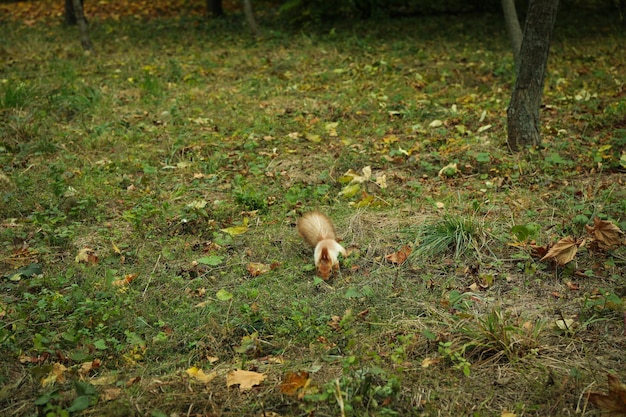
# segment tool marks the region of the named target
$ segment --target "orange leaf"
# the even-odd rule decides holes
[[[594,236],[595,240],[599,242],[601,246],[606,247],[623,244],[623,236],[624,232],[617,226],[610,222],[601,220],[598,217],[594,218],[594,223],[593,227],[585,226],[588,232]]]
[[[288,372],[285,376],[283,381],[280,386],[280,390],[283,394],[295,396],[301,389],[305,389],[310,383],[309,373],[305,371],[299,371],[297,372]]]
[[[112,281],[111,285],[115,286],[124,286],[130,284],[136,277],[137,279],[138,274],[126,274],[123,279]]]
[[[578,247],[578,243],[575,238],[568,236],[558,241],[548,252],[541,260],[542,261],[548,259],[553,259],[560,265],[564,265],[572,260],[577,252]]]
[[[261,384],[266,377],[266,375],[259,373],[250,371],[240,370],[236,370],[228,373],[226,377],[226,383],[227,387],[234,385],[239,385],[240,391],[244,391],[252,389],[252,387]]]
[[[389,261],[396,264],[400,264],[404,263],[412,251],[412,248],[407,245],[404,245],[399,251],[391,254],[385,255],[385,258]]]
[[[612,374],[608,374],[608,394],[605,394],[597,392],[593,392],[589,393],[588,398],[590,402],[599,408],[604,412],[608,412],[610,416],[622,416],[626,415],[626,384],[621,383],[618,377]]]

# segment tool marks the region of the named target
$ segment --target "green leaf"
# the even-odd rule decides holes
[[[82,381],[76,381],[74,384],[75,389],[78,395],[78,396],[82,396],[97,395],[97,391],[93,385]]]
[[[224,258],[224,256],[216,255],[210,255],[212,256],[203,257],[197,260],[197,263],[211,266],[215,266],[219,265],[223,262]]]
[[[100,339],[94,342],[94,347],[99,350],[105,350],[108,348],[104,339]]]
[[[71,405],[67,410],[67,411],[72,412],[77,412],[82,411],[88,408],[90,404],[91,400],[91,396],[85,395],[83,395],[78,397],[73,401]]]
[[[359,298],[363,296],[363,294],[357,289],[353,287],[349,287],[344,296],[346,298]]]
[[[216,296],[220,301],[227,301],[233,298],[234,295],[228,291],[224,289],[219,289],[221,290],[217,291]]]
[[[42,274],[42,268],[41,264],[36,263],[32,263],[28,265],[18,269],[13,273],[5,276],[11,281],[15,281],[15,282],[19,281],[23,278],[29,278],[33,276]]]
[[[516,237],[518,241],[523,242],[530,238],[535,238],[539,231],[539,225],[535,223],[527,223],[529,224],[516,225],[511,228],[511,233]]]

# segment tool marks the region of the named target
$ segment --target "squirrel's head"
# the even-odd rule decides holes
[[[330,276],[332,272],[333,267],[332,262],[330,259],[326,258],[326,259],[322,258],[319,263],[317,267],[317,269],[318,275],[326,281]]]

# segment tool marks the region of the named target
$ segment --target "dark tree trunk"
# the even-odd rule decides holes
[[[522,32],[515,5],[515,0],[501,0],[503,12],[508,34],[512,45],[516,68],[519,67],[519,55],[522,39]]]
[[[67,25],[77,25],[77,20],[73,4],[73,0],[65,0],[65,12],[64,23]],[[84,3],[83,0],[81,0],[81,6],[85,4]]]
[[[516,151],[525,146],[535,146],[541,144],[539,115],[551,38],[557,12],[559,0],[530,0],[519,57],[519,65],[516,72],[516,80],[511,99],[507,112],[508,136],[508,144],[511,150]]]
[[[81,0],[72,0],[74,8],[75,15],[79,28],[81,44],[85,51],[93,51],[93,45],[90,38],[89,33],[88,26],[85,18]]]
[[[254,37],[258,36],[259,32],[258,28],[253,12],[251,4],[251,0],[243,0],[244,6],[244,11],[246,19],[252,33]]]
[[[223,15],[223,13],[222,0],[206,0],[207,6],[207,10],[210,11],[211,15],[214,17],[219,17]]]

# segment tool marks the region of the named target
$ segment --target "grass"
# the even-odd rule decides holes
[[[591,21],[587,33],[564,15],[553,44],[542,117],[545,148],[518,155],[509,155],[504,145],[506,106],[515,74],[505,30],[498,16],[485,15],[379,21],[294,33],[268,21],[266,37],[257,42],[232,26],[239,21],[209,22],[190,16],[141,22],[131,19],[91,21],[96,55],[84,56],[75,41],[75,30],[44,22],[30,26],[8,21],[1,26],[3,64],[0,68],[0,347],[0,411],[9,416],[118,415],[452,415],[499,416],[506,410],[519,415],[599,415],[598,409],[579,403],[591,383],[604,383],[608,370],[623,375],[624,246],[604,252],[582,247],[574,261],[562,267],[539,261],[530,244],[543,247],[569,234],[581,238],[596,215],[626,228],[622,157],[624,139],[623,30],[606,20]],[[326,284],[315,278],[311,252],[294,232],[298,214],[319,208],[333,217],[343,245],[350,249],[339,274]],[[226,375],[237,368],[262,373],[266,380],[248,392],[226,384]],[[290,373],[306,371],[310,381],[292,394],[281,388]],[[406,263],[388,263],[385,256],[418,241]],[[363,182],[349,182],[348,169],[364,177],[369,165],[372,174]],[[189,376],[194,366],[215,379]],[[87,247],[93,255],[76,258]]]

